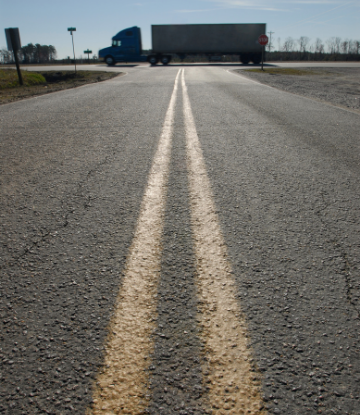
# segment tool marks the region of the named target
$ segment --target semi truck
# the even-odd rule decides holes
[[[239,55],[241,63],[247,64],[251,61],[256,64],[261,63],[262,53],[262,47],[258,42],[258,37],[266,32],[266,24],[175,24],[171,25],[151,25],[152,39],[152,51],[148,54],[144,54],[142,48],[141,29],[136,26],[122,30],[113,37],[111,46],[103,49],[99,50],[99,59],[110,65],[114,65],[118,62],[148,62],[153,66],[159,62],[166,66],[176,56],[183,60],[186,56],[205,55],[211,60],[224,55]]]

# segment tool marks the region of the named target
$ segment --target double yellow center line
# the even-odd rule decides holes
[[[235,297],[236,290],[224,240],[221,232],[203,156],[192,112],[183,69],[177,74],[158,147],[149,177],[134,238],[127,261],[125,273],[107,339],[105,363],[95,385],[93,404],[88,413],[93,415],[102,414],[143,414],[149,403],[148,372],[153,345],[151,335],[155,327],[153,321],[157,307],[155,296],[159,279],[161,255],[161,240],[164,218],[166,191],[168,181],[175,108],[180,77],[182,90],[185,127],[192,227],[197,265],[197,284],[201,307],[198,318],[202,326],[203,342],[207,359],[204,381],[209,388],[208,400],[214,414],[262,414],[260,380],[255,376],[250,363],[251,351],[248,347],[245,318]]]

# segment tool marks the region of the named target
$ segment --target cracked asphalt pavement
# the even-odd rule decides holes
[[[360,414],[360,226],[360,150],[358,114],[258,84],[224,67],[185,67],[187,89],[222,232],[235,281],[235,294],[246,320],[252,368],[261,381],[262,400],[268,414]],[[114,312],[150,171],[178,71],[178,67],[130,68],[128,74],[108,81],[5,105],[0,107],[0,220],[0,326],[0,414],[85,414],[92,404],[94,385],[103,363],[109,325]],[[164,216],[160,275],[157,294],[153,350],[149,350],[148,414],[226,414],[216,407],[205,380],[207,364],[199,317],[199,302],[196,285],[197,273],[191,222],[184,119],[180,92],[175,107],[171,157]]]

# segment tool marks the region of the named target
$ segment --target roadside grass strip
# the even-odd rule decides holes
[[[183,108],[185,124],[191,211],[191,216],[197,265],[197,280],[200,309],[198,318],[202,326],[202,334],[207,364],[203,369],[205,383],[209,389],[208,398],[213,414],[230,414],[234,415],[251,414],[266,414],[261,397],[261,380],[259,375],[251,365],[252,354],[247,339],[247,328],[245,317],[235,296],[236,289],[232,270],[227,258],[227,249],[222,235],[202,152],[196,129],[186,85],[183,70],[181,79],[183,98]]]
[[[98,377],[93,395],[93,407],[86,412],[91,415],[104,414],[143,414],[149,403],[148,386],[148,368],[150,364],[150,356],[154,347],[151,335],[154,329],[153,320],[157,310],[157,303],[155,299],[158,289],[161,262],[161,240],[163,229],[166,193],[171,152],[175,105],[180,70],[176,77],[172,95],[165,119],[162,132],[149,177],[134,238],[127,261],[122,285],[120,289],[113,318],[110,325],[106,348],[104,366]]]
[[[319,70],[320,69],[315,70],[304,68],[300,69],[294,68],[265,68],[264,70],[257,68],[253,69],[246,69],[242,71],[248,72],[252,72],[265,74],[278,75],[304,76],[329,75],[329,73],[325,71]]]
[[[17,71],[12,69],[0,69],[0,90],[5,89],[11,88],[15,88],[20,86],[18,78]],[[24,86],[29,86],[46,84],[46,79],[42,74],[34,72],[21,71],[22,76],[23,78]]]

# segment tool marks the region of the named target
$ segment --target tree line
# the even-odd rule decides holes
[[[356,40],[346,39],[344,40],[339,37],[332,37],[324,42],[320,38],[316,38],[314,42],[308,36],[301,36],[298,40],[288,36],[283,43],[279,37],[277,40],[277,48],[275,47],[274,42],[269,42],[267,46],[267,60],[273,59],[278,60],[360,60],[360,41]]]
[[[20,62],[25,63],[47,63],[56,60],[57,53],[56,48],[52,45],[45,45],[35,44],[29,43],[28,45],[24,46],[18,51],[18,55]],[[14,59],[13,53],[4,48],[0,49],[0,58],[2,63],[13,63]]]

